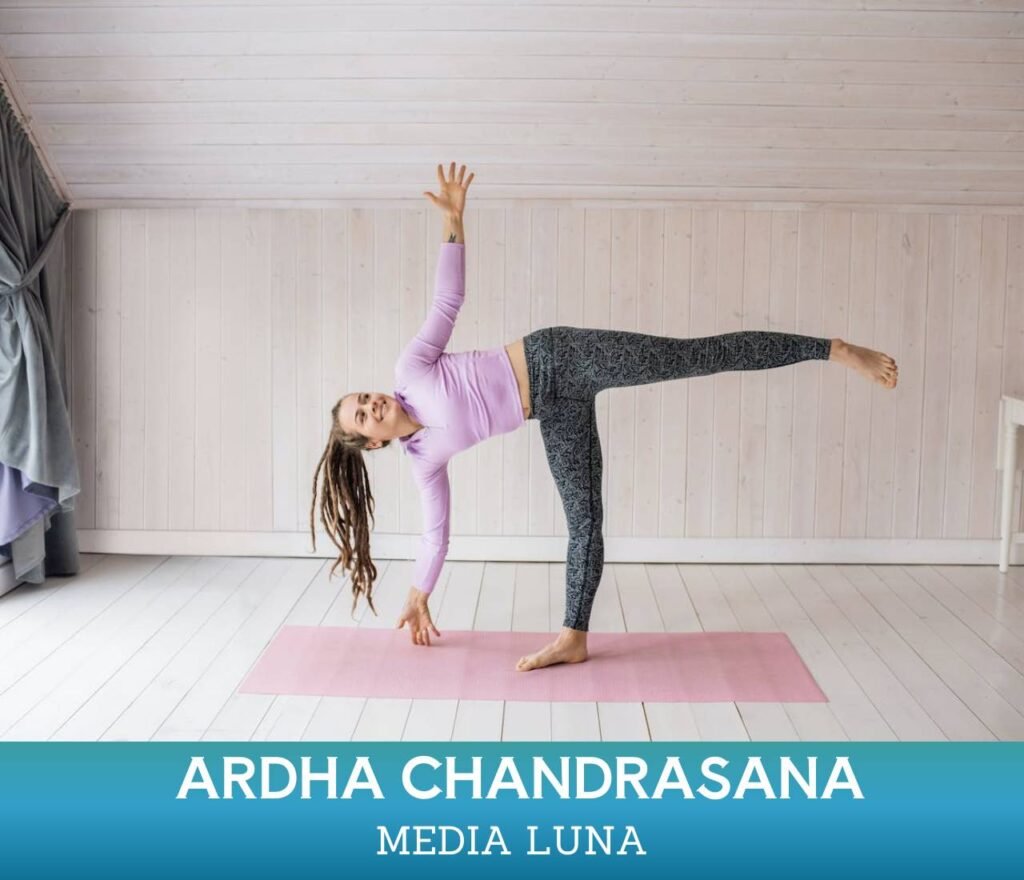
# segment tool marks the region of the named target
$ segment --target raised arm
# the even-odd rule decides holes
[[[469,186],[475,175],[471,173],[464,179],[466,168],[464,164],[456,176],[455,163],[452,162],[447,180],[440,164],[436,167],[439,186],[439,196],[427,191],[422,194],[441,210],[445,217],[445,242],[463,242],[462,218]]]
[[[463,215],[467,191],[474,174],[464,178],[466,168],[464,164],[456,176],[454,161],[446,180],[441,164],[437,166],[439,195],[424,191],[425,196],[442,211],[444,218],[444,234],[436,270],[434,301],[420,330],[400,354],[395,370],[396,379],[400,382],[414,378],[426,371],[438,360],[450,339],[456,318],[465,296],[465,263]]]
[[[466,193],[472,174],[462,183],[462,177],[466,170],[465,164],[457,178],[453,161],[451,180],[445,180],[439,164],[437,168],[437,178],[440,184],[440,196],[424,193],[444,214],[444,236],[437,259],[437,268],[434,278],[434,299],[420,332],[402,349],[394,368],[394,376],[399,384],[421,376],[437,362],[451,338],[460,309],[466,297],[466,241],[462,223],[462,215],[466,200]]]
[[[463,243],[441,243],[435,277],[435,291],[432,306],[419,331],[403,350],[396,364],[395,376],[400,383],[414,378],[429,370],[442,354],[450,339],[457,316],[465,297],[465,248]]]
[[[463,223],[461,214],[447,214],[444,227],[444,237],[443,241],[446,243],[453,243],[464,244],[464,234]]]

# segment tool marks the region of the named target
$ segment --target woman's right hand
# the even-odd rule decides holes
[[[466,169],[465,165],[461,166],[457,180],[455,176],[455,163],[451,162],[448,181],[446,180],[440,164],[436,167],[440,186],[440,196],[435,196],[429,192],[423,192],[424,195],[449,216],[461,217],[464,210],[466,194],[474,175],[470,173],[463,186],[463,177]]]
[[[399,630],[408,622],[413,644],[430,646],[430,631],[440,638],[441,633],[437,630],[432,621],[428,605],[428,595],[415,587],[412,587],[396,626]]]

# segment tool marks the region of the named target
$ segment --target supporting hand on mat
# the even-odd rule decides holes
[[[396,627],[400,629],[408,622],[411,637],[414,644],[430,646],[430,631],[440,638],[441,634],[433,624],[428,605],[428,594],[412,586]]]
[[[463,178],[467,166],[462,165],[457,178],[455,172],[455,165],[453,161],[450,166],[449,177],[446,181],[441,165],[436,166],[440,189],[440,195],[436,196],[429,192],[423,193],[429,200],[449,216],[456,216],[461,218],[464,210],[466,193],[474,176],[471,172],[463,185]]]

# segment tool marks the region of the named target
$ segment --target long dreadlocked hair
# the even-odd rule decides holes
[[[314,473],[310,525],[314,552],[316,548],[314,519],[320,473],[324,472],[320,519],[326,532],[341,554],[328,572],[331,577],[339,564],[351,573],[353,597],[353,617],[360,593],[364,594],[372,612],[377,614],[370,594],[378,572],[370,557],[369,546],[370,525],[374,524],[374,501],[362,452],[369,442],[363,435],[343,432],[338,424],[338,412],[344,398],[340,398],[331,410],[331,428],[327,445]],[[390,440],[381,442],[383,448],[390,444]]]

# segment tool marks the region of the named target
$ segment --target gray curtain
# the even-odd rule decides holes
[[[68,408],[65,347],[69,313],[65,284],[63,239],[70,208],[53,189],[4,91],[0,86],[0,344],[0,571],[0,594],[22,582],[40,583],[48,576],[78,573],[79,559],[73,513],[73,498],[80,490]]]

